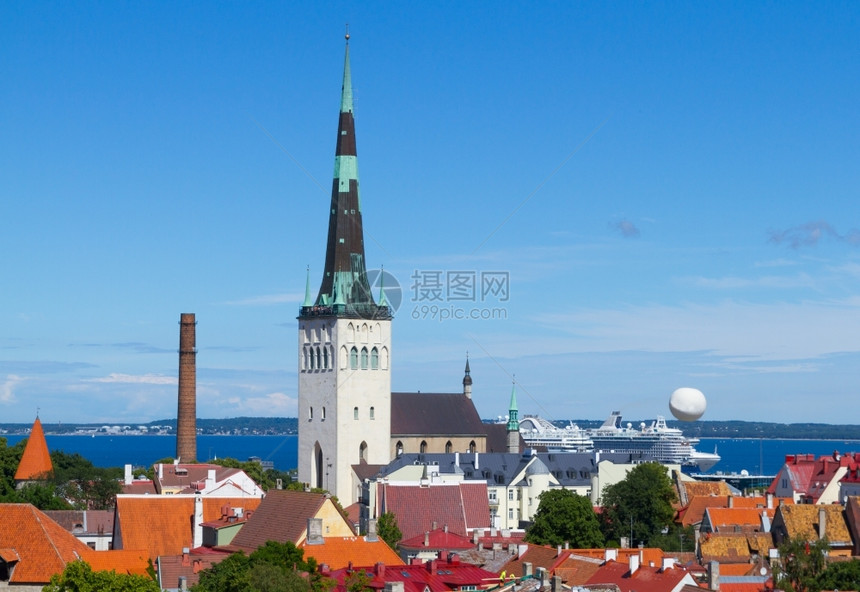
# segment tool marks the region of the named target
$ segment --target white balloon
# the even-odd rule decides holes
[[[698,389],[687,387],[683,387],[675,390],[670,397],[669,406],[674,417],[681,421],[697,421],[705,412],[707,403],[704,394]]]

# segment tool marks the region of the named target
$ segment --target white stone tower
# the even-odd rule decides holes
[[[299,431],[298,480],[336,495],[345,507],[358,500],[360,483],[353,482],[351,466],[364,461],[371,464],[387,464],[390,460],[391,402],[391,313],[381,289],[379,303],[374,302],[365,263],[348,44],[348,34],[346,51],[325,267],[320,290],[315,301],[311,297],[309,276],[306,285],[306,298],[299,315]]]

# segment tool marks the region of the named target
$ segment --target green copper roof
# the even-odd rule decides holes
[[[311,294],[310,281],[310,277],[309,266],[307,272],[306,283],[305,298],[303,304],[304,307],[308,307],[313,306],[313,300]]]
[[[514,383],[512,389],[511,398],[509,408],[509,419],[507,427],[507,431],[518,431],[518,412],[516,396],[516,383]]]
[[[346,47],[342,92],[341,113],[352,112],[353,110],[353,95],[351,85],[351,79],[349,55],[349,45],[347,40]]]
[[[384,268],[380,272],[380,289],[379,306],[382,307],[388,306],[388,305],[384,290]]]

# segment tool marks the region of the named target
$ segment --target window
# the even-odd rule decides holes
[[[368,351],[366,347],[361,348],[361,369],[368,369]]]
[[[366,462],[367,460],[367,449],[368,447],[367,443],[363,441],[360,445],[359,452],[359,459]]]
[[[358,368],[358,351],[356,347],[352,347],[350,351],[350,368],[354,370]]]
[[[309,366],[311,370],[315,369],[315,357],[314,352],[312,347],[309,352],[309,362],[310,362]]]
[[[514,516],[513,512],[514,512],[513,508],[509,508],[508,513],[508,518],[509,520],[513,520]]]
[[[323,348],[323,368],[328,370],[329,366],[329,354],[328,347]]]
[[[396,444],[396,456],[398,456],[398,457],[403,454],[403,445],[402,441],[398,441]]]
[[[313,419],[313,407],[309,407],[309,414],[308,419],[311,420]]]
[[[449,454],[452,452],[452,443],[451,441],[447,441],[445,447],[445,451],[448,455]]]
[[[356,407],[354,407],[354,420],[358,420],[359,418],[359,409],[356,405]]]
[[[473,455],[476,451],[476,444],[474,440],[470,442],[469,447],[469,453],[473,453]]]
[[[497,501],[497,493],[495,489],[491,489],[488,493],[489,493],[489,499],[492,503]]]
[[[370,358],[371,365],[371,369],[375,370],[379,368],[379,354],[378,350],[375,346],[371,351]]]
[[[374,420],[375,418],[375,409],[372,405],[369,410],[369,418],[370,420]]]
[[[316,364],[318,369],[322,369],[321,362],[321,355],[320,348],[317,346],[315,350],[316,358]]]
[[[325,421],[326,417],[326,408],[324,407],[322,407],[321,414],[321,420],[324,421]]]
[[[426,441],[422,441],[420,444],[420,453],[426,453],[427,451],[427,445]]]
[[[509,489],[508,492],[508,499],[509,501],[513,501],[514,499],[514,491],[513,489]]]

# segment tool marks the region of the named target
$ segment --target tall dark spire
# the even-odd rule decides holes
[[[337,138],[326,257],[321,287],[313,306],[302,306],[301,316],[316,316],[320,315],[388,317],[388,306],[378,306],[373,298],[366,270],[360,195],[349,54],[349,34],[347,33],[341,104]]]

